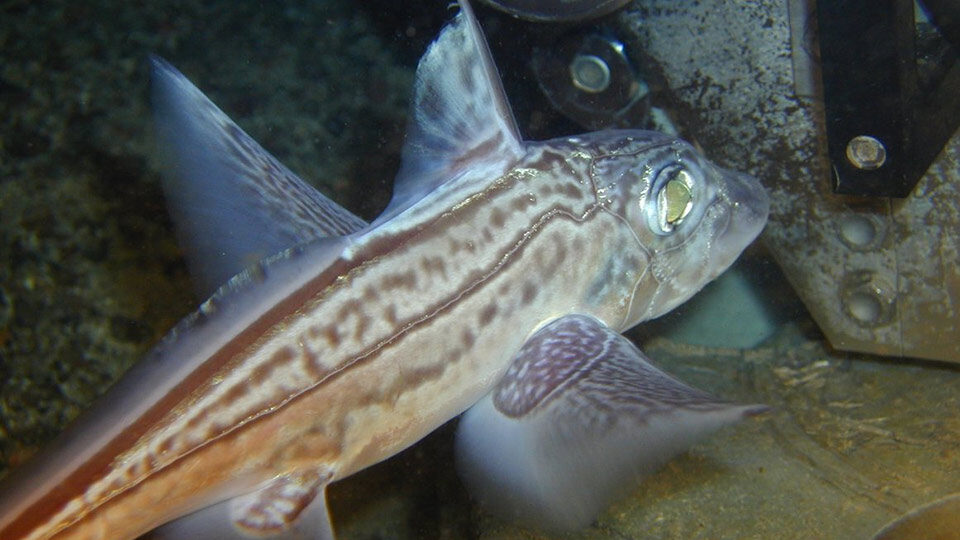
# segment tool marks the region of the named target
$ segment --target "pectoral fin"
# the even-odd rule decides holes
[[[715,430],[767,409],[763,405],[733,405],[689,386],[654,367],[630,341],[591,317],[572,315],[558,319],[536,332],[527,342],[493,391],[463,415],[459,425],[456,446],[459,469],[472,493],[493,513],[540,528],[564,531],[587,526],[614,496],[635,485],[638,478],[650,473]]]
[[[319,471],[309,470],[278,476],[258,490],[214,505],[165,525],[146,536],[147,540],[158,540],[192,538],[215,538],[225,540],[267,539],[272,540],[335,540],[326,504],[325,488],[330,475]]]

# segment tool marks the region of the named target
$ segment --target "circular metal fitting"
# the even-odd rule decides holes
[[[613,127],[634,127],[644,125],[650,112],[649,88],[628,58],[623,43],[606,33],[595,31],[575,31],[562,34],[551,43],[534,49],[531,63],[539,85],[554,107],[566,116],[588,129],[595,130]]]
[[[865,170],[874,170],[880,168],[885,163],[887,154],[884,146],[881,141],[871,136],[865,135],[860,135],[851,139],[846,146],[846,156],[849,162],[858,169]]]
[[[586,92],[593,93],[597,93],[602,92],[609,87],[611,80],[611,76],[609,67],[603,59],[594,55],[588,54],[577,54],[570,63],[570,74],[573,85],[577,88]]]
[[[846,274],[841,281],[840,292],[840,298],[844,313],[858,325],[865,328],[876,328],[890,323],[894,319],[896,295],[892,287],[881,279],[873,272],[869,270],[858,270]]]
[[[856,251],[870,251],[878,248],[883,241],[886,233],[886,225],[880,218],[869,214],[852,213],[840,216],[836,222],[836,229],[839,239],[849,248]]]

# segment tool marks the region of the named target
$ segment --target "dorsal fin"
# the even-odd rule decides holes
[[[151,58],[154,110],[160,147],[169,169],[164,178],[165,197],[199,294],[205,298],[234,275],[262,258],[316,238],[346,235],[366,226],[365,222],[320,193],[289,170],[251,138],[174,67],[158,56]]]
[[[466,0],[460,2],[461,11],[430,46],[418,66],[401,167],[395,183],[393,197],[387,209],[378,221],[394,216],[446,182],[454,179],[475,168],[483,168],[493,175],[502,174],[518,161],[523,153],[522,142],[499,76],[476,18]]]

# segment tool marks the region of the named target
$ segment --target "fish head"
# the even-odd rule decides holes
[[[759,181],[751,176],[719,167],[708,160],[686,141],[655,132],[625,130],[598,132],[580,143],[592,153],[590,174],[598,200],[603,208],[616,216],[630,228],[638,244],[646,267],[638,270],[622,329],[664,314],[689,298],[728,268],[763,229],[769,213],[769,199]]]

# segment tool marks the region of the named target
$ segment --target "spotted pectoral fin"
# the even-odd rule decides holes
[[[273,540],[334,540],[335,536],[330,520],[326,503],[325,489],[330,476],[327,472],[308,470],[278,476],[254,492],[236,497],[181,518],[158,529],[146,536],[147,540],[195,538],[209,538],[243,540],[263,538]]]
[[[767,410],[763,405],[738,405],[724,402],[685,384],[654,367],[630,341],[591,317],[572,315],[555,320],[531,336],[494,390],[464,414],[459,424],[456,445],[459,469],[473,495],[492,512],[544,529],[571,530],[588,525],[611,499],[711,432],[744,418]]]
[[[392,217],[444,184],[463,175],[466,170],[483,170],[486,181],[499,176],[520,160],[524,152],[519,132],[481,28],[468,2],[464,0],[459,2],[461,11],[430,46],[418,64],[401,167],[394,186],[394,196],[378,222]]]
[[[159,57],[151,57],[153,105],[160,151],[165,161],[164,194],[199,294],[206,297],[229,278],[262,258],[298,244],[318,238],[346,235],[367,226],[364,221],[338,205],[298,177],[249,136],[174,67]]]

